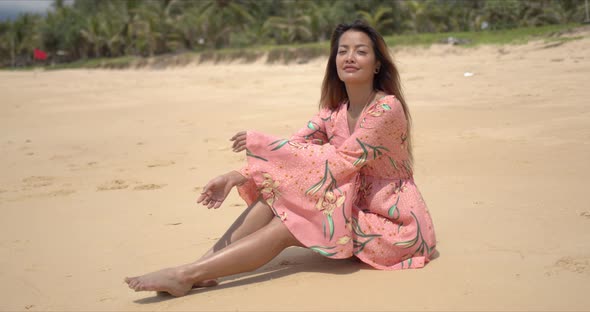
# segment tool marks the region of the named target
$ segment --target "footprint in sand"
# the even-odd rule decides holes
[[[167,184],[157,184],[149,183],[143,184],[139,182],[131,182],[119,179],[117,179],[102,184],[97,187],[97,191],[120,190],[129,188],[134,185],[133,190],[139,191],[142,190],[154,190],[162,188]]]
[[[97,168],[97,165],[100,164],[96,161],[93,161],[82,164],[74,163],[71,163],[67,165],[70,170],[73,171],[78,171],[91,168]]]
[[[29,176],[31,177],[24,178],[22,181],[24,185],[24,189],[35,188],[39,188],[49,186],[53,184],[54,179],[53,177],[45,176]]]
[[[60,162],[69,161],[72,159],[72,155],[62,154],[57,154],[52,156],[48,159],[51,161],[55,161]]]
[[[129,183],[123,180],[115,179],[117,180],[110,181],[98,186],[97,189],[99,191],[118,190],[125,189],[129,187]]]
[[[62,196],[66,196],[77,192],[75,190],[67,189],[62,189],[60,190],[59,190],[47,193],[46,195],[52,197]]]
[[[580,274],[587,273],[585,274],[590,274],[590,258],[579,258],[568,256],[561,258],[555,262],[554,267],[572,272]]]
[[[497,52],[501,55],[505,55],[511,53],[503,48],[500,48]]]
[[[171,166],[169,165],[173,165],[176,163],[173,161],[156,161],[149,164],[146,166],[149,168],[160,167]]]
[[[165,184],[144,184],[133,187],[133,190],[154,190],[162,188],[167,185]]]
[[[194,122],[193,121],[185,120],[180,120],[179,123],[186,126],[190,126],[194,125]]]
[[[35,198],[48,198],[66,196],[76,193],[76,190],[70,189],[59,189],[53,191],[37,193],[36,192],[32,193],[27,193],[15,196],[12,197],[7,199],[8,202],[12,202],[30,199]]]

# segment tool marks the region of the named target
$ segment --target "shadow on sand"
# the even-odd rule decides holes
[[[358,261],[354,258],[342,260],[335,260],[324,257],[308,249],[296,247],[291,247],[283,252],[269,263],[255,271],[234,275],[219,279],[220,284],[218,286],[206,288],[195,288],[186,295],[188,296],[235,287],[277,279],[301,272],[315,272],[327,274],[337,274],[339,275],[350,274],[360,270],[373,270],[370,266]],[[141,304],[147,304],[160,302],[170,300],[176,298],[166,293],[156,293],[156,295],[136,300],[133,302]]]

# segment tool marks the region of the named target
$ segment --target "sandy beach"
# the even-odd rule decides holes
[[[349,260],[330,260],[303,248],[291,248],[256,272],[222,279],[219,287],[195,290],[185,297],[156,296],[153,292],[134,293],[124,284],[123,278],[194,260],[204,253],[246,207],[234,190],[220,210],[209,210],[195,203],[202,186],[215,175],[243,166],[246,155],[232,153],[229,139],[236,131],[252,129],[287,137],[302,126],[316,112],[326,59],[316,59],[306,64],[266,65],[262,60],[256,63],[195,64],[164,69],[24,71],[0,71],[0,295],[0,310],[39,311],[142,311],[147,310],[264,311],[519,310],[590,311],[590,208],[587,197],[590,169],[590,31],[575,34],[585,38],[561,43],[537,41],[523,45],[464,48],[442,45],[425,48],[394,49],[394,58],[399,67],[414,125],[415,179],[431,211],[437,233],[439,257],[421,270],[379,271]]]

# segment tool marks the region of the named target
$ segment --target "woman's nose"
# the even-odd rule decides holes
[[[354,53],[347,53],[345,57],[345,61],[346,63],[350,63],[354,61],[353,54]]]

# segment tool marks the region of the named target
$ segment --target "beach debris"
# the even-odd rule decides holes
[[[470,72],[464,72],[464,77],[470,77],[474,76],[474,73]]]
[[[458,45],[467,44],[471,43],[471,40],[467,39],[464,39],[450,36],[446,38],[439,41],[440,43],[452,45]]]

